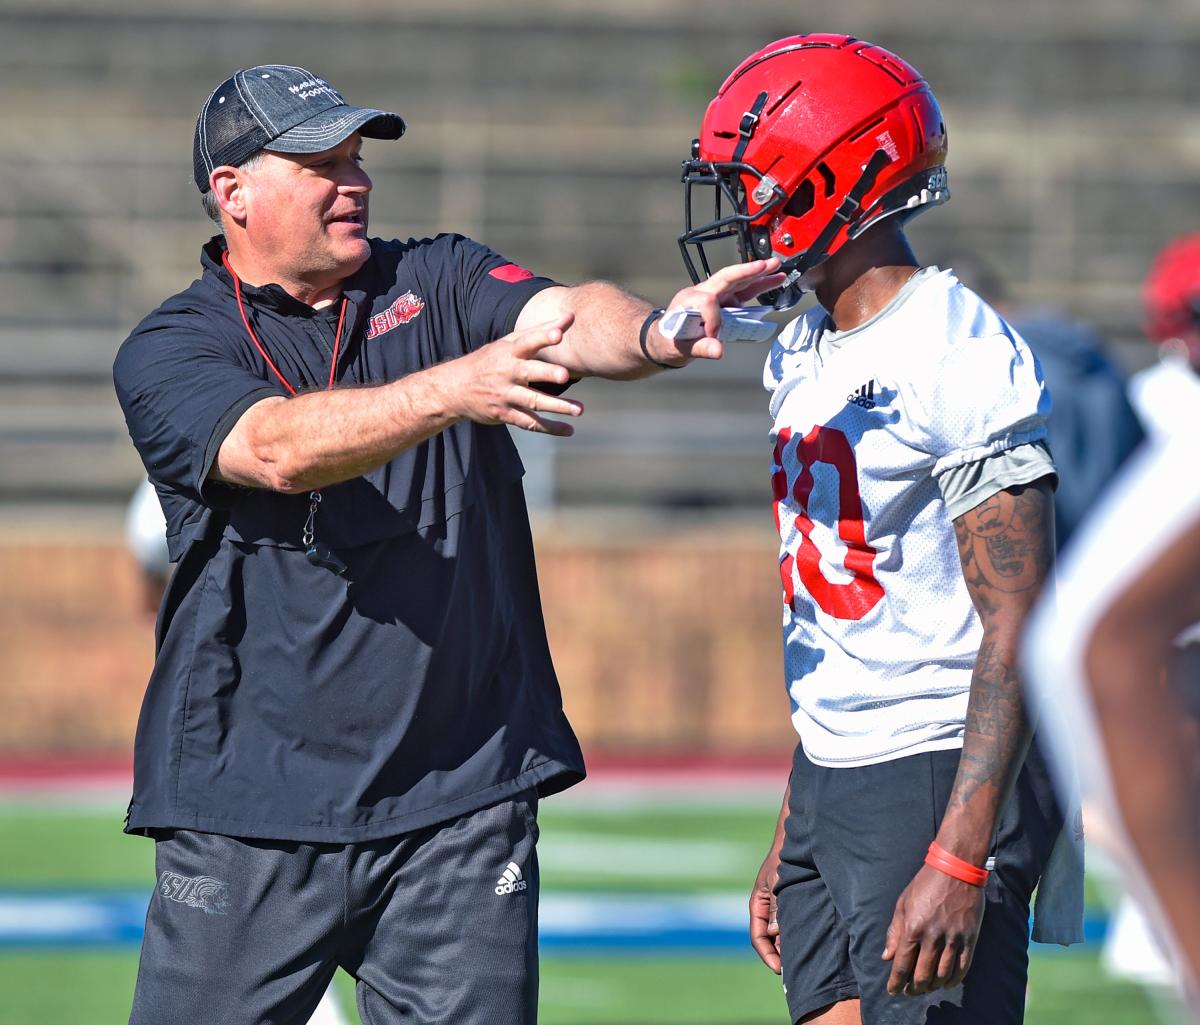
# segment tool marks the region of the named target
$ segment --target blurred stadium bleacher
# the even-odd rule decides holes
[[[7,101],[0,136],[0,513],[35,524],[52,511],[111,519],[140,476],[111,393],[108,372],[115,347],[142,315],[195,276],[197,249],[208,233],[190,177],[191,121],[207,89],[234,67],[272,60],[309,65],[357,100],[401,110],[411,129],[401,144],[370,146],[374,232],[406,236],[456,229],[487,242],[517,261],[566,281],[609,277],[663,302],[684,277],[675,247],[682,202],[676,174],[708,97],[736,60],[770,38],[805,30],[847,30],[894,48],[922,69],[941,99],[950,125],[953,203],[913,228],[918,245],[974,247],[997,265],[1021,302],[1052,304],[1096,323],[1131,366],[1149,358],[1139,345],[1137,284],[1150,255],[1200,203],[1200,137],[1194,71],[1200,57],[1200,9],[1186,0],[1073,0],[962,5],[945,0],[869,0],[818,13],[775,1],[742,6],[678,0],[584,4],[550,0],[319,4],[314,1],[194,5],[133,0],[48,0],[0,3],[0,78]],[[632,507],[727,513],[761,508],[767,495],[765,429],[756,353],[743,353],[725,363],[629,389],[588,382],[578,390],[590,410],[574,443],[541,455],[543,499],[562,509]]]

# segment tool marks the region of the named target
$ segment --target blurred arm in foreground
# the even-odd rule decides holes
[[[1184,437],[1152,447],[1137,457],[1063,561],[1056,615],[1049,600],[1038,610],[1026,647],[1026,670],[1037,699],[1045,706],[1044,728],[1052,732],[1060,774],[1068,772],[1072,746],[1078,761],[1083,795],[1129,843],[1118,853],[1130,873],[1132,888],[1149,901],[1154,919],[1167,930],[1194,1009],[1200,1009],[1200,783],[1194,737],[1188,733],[1183,690],[1200,682],[1181,677],[1182,641],[1190,625],[1200,621],[1200,487],[1195,474],[1200,448],[1192,438]]]

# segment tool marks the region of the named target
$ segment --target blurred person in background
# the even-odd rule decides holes
[[[1129,385],[1132,401],[1148,432],[1156,436],[1174,436],[1188,432],[1195,433],[1200,425],[1200,232],[1174,239],[1158,255],[1151,266],[1144,283],[1145,329],[1148,339],[1158,348],[1158,362],[1133,376]]]
[[[702,336],[682,343],[662,336],[650,304],[604,282],[562,287],[457,234],[392,242],[367,236],[371,180],[363,167],[362,138],[398,139],[406,128],[398,114],[348,105],[328,83],[292,65],[240,69],[205,100],[194,133],[194,182],[222,234],[203,247],[202,277],[146,318],[119,349],[113,376],[131,436],[162,502],[174,572],[159,616],[157,657],[139,720],[128,831],[155,837],[158,885],[149,906],[131,1022],[307,1021],[339,963],[354,976],[365,1021],[524,1024],[537,1019],[537,800],[583,778],[582,753],[565,717],[545,635],[519,462],[506,426],[566,437],[583,406],[558,394],[581,376],[634,379],[721,354],[719,308],[781,283],[773,260],[727,269],[676,294],[675,304],[701,310]]]
[[[1194,434],[1200,429],[1200,233],[1193,233],[1171,240],[1154,258],[1143,284],[1144,328],[1147,339],[1155,346],[1157,358],[1152,365],[1131,376],[1127,392],[1147,433],[1157,441]],[[1125,895],[1117,905],[1105,943],[1103,962],[1110,974],[1156,984],[1170,984],[1177,974],[1164,955],[1156,928],[1133,897]],[[1191,630],[1180,637],[1170,669],[1184,714],[1179,719],[1200,753],[1200,633]],[[1124,890],[1121,880],[1111,881]]]
[[[170,575],[171,567],[166,537],[166,524],[158,498],[152,483],[147,478],[136,489],[127,507],[125,522],[126,544],[137,565],[139,573],[139,610],[152,621],[157,616]]]
[[[1127,378],[1107,354],[1105,343],[1093,327],[1054,309],[1016,306],[1001,275],[976,253],[953,249],[939,255],[964,283],[975,290],[1015,328],[1037,356],[1052,402],[1046,428],[1060,478],[1055,494],[1055,537],[1057,549],[1061,551],[1120,467],[1144,439],[1143,427],[1129,400]]]
[[[750,897],[750,939],[763,962],[782,977],[792,1022],[1016,1024],[1024,1018],[1030,897],[1062,831],[1062,817],[1031,735],[1015,670],[1019,630],[1052,561],[1054,464],[1046,440],[1049,403],[1035,359],[1019,335],[951,273],[919,263],[904,234],[905,220],[948,199],[945,126],[933,93],[917,71],[893,53],[854,37],[809,34],[778,40],[741,62],[712,99],[683,174],[688,196],[683,254],[694,281],[710,266],[709,248],[729,239],[745,261],[775,254],[789,276],[779,308],[813,290],[819,304],[783,328],[764,368],[775,441],[773,480],[782,584],[785,667],[799,743],[776,831]]]
[[[1039,612],[1040,630],[1027,658],[1028,674],[1046,703],[1048,728],[1055,731],[1064,780],[1070,777],[1071,734],[1082,731],[1074,756],[1080,760],[1084,796],[1109,847],[1116,849],[1120,868],[1131,868],[1130,851],[1123,849],[1122,830],[1127,829],[1139,854],[1156,827],[1154,819],[1174,803],[1181,817],[1162,827],[1169,843],[1184,844],[1197,803],[1194,792],[1181,801],[1181,789],[1194,788],[1200,776],[1200,629],[1193,599],[1200,590],[1192,573],[1188,583],[1171,575],[1172,568],[1187,575],[1187,512],[1200,464],[1196,425],[1200,404],[1200,233],[1170,241],[1151,264],[1143,288],[1147,337],[1159,347],[1159,362],[1131,378],[1129,392],[1150,440],[1103,506],[1080,551],[1070,551],[1059,586],[1058,621],[1048,605]],[[1134,863],[1131,887],[1125,872],[1109,882],[1134,893],[1123,895],[1114,913],[1102,957],[1108,972],[1150,983],[1175,983],[1179,971],[1163,956],[1163,903],[1176,904],[1169,889],[1159,888],[1146,916],[1138,899],[1149,895],[1144,877]],[[1140,746],[1148,765],[1138,769],[1130,753]],[[1191,937],[1178,939],[1184,952],[1195,949]],[[1057,683],[1066,708],[1056,711]],[[1132,803],[1139,788],[1147,801]],[[1128,733],[1119,733],[1122,720],[1131,724]],[[1184,893],[1179,907],[1191,907]],[[1172,522],[1183,537],[1172,537]]]

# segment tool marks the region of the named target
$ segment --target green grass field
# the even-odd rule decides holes
[[[543,892],[740,893],[755,873],[774,821],[768,802],[590,804],[566,797],[547,802],[541,809]],[[777,978],[760,966],[748,949],[741,953],[556,953],[542,956],[541,1023],[548,1025],[780,1025],[787,1020]],[[0,802],[0,888],[150,888],[153,876],[152,842],[120,834],[121,808],[35,808],[28,803]],[[135,947],[69,950],[0,950],[0,1025],[104,1025],[126,1021],[137,961]],[[1078,953],[1034,946],[1027,1021],[1036,1025],[1148,1025],[1160,1021],[1142,989],[1104,977],[1094,948]],[[340,974],[337,993],[354,1021],[352,979]]]

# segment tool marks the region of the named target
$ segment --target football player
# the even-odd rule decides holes
[[[1159,361],[1133,376],[1129,388],[1131,400],[1148,433],[1160,438],[1195,430],[1196,409],[1200,399],[1200,232],[1174,239],[1156,257],[1143,284],[1146,336],[1158,347]]]
[[[1200,1011],[1200,793],[1195,729],[1196,665],[1193,649],[1188,680],[1189,651],[1180,640],[1200,618],[1200,485],[1196,476],[1200,447],[1194,433],[1152,440],[1131,462],[1066,553],[1058,584],[1058,615],[1049,599],[1041,603],[1032,619],[1025,659],[1030,684],[1047,705],[1044,720],[1052,750],[1069,774],[1077,760],[1083,796],[1119,842],[1116,852],[1130,891],[1148,911],[1156,936],[1165,937],[1193,1010]]]
[[[1026,644],[1027,677],[1035,696],[1046,703],[1045,725],[1061,774],[1069,776],[1078,762],[1081,789],[1104,832],[1115,839],[1117,861],[1130,894],[1116,907],[1103,956],[1109,971],[1149,981],[1178,981],[1195,1009],[1200,1010],[1200,646],[1200,489],[1196,474],[1200,453],[1194,422],[1200,390],[1200,233],[1169,242],[1154,260],[1144,284],[1146,334],[1160,350],[1161,361],[1132,378],[1129,391],[1151,437],[1127,470],[1120,475],[1070,548],[1059,578],[1058,613],[1048,600],[1039,604]],[[1170,949],[1165,962],[1158,949],[1164,937]]]
[[[879,46],[845,36],[811,34],[779,39],[742,61],[712,99],[684,170],[688,222],[679,242],[692,278],[701,279],[722,245],[735,245],[742,262],[775,255],[789,275],[776,306],[813,291],[819,304],[796,318],[773,343],[763,375],[773,419],[775,516],[780,536],[784,663],[798,745],[775,836],[751,893],[749,933],[760,958],[783,978],[792,1021],[1017,1023],[1024,1014],[1030,896],[1061,827],[1061,817],[1031,737],[1016,672],[1017,637],[1051,563],[1055,469],[1045,439],[1049,401],[1035,358],[1008,324],[949,271],[920,264],[905,236],[906,220],[948,200],[946,123],[930,88],[913,66]]]

